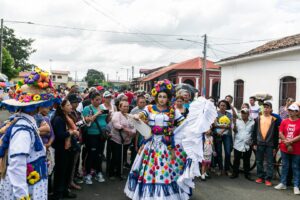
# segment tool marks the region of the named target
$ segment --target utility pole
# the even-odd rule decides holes
[[[127,70],[127,81],[129,81],[129,68],[125,69]]]
[[[77,71],[75,71],[75,86],[77,82]]]
[[[0,38],[0,73],[2,73],[2,65],[3,59],[2,61],[3,55],[2,54],[3,40],[3,19],[1,19],[1,23]]]
[[[109,79],[109,74],[107,74],[107,80],[106,80],[108,83]]]
[[[204,38],[204,45],[203,54],[202,73],[202,96],[206,97],[206,54],[207,40],[207,36],[205,33]]]
[[[132,76],[131,80],[133,80],[134,76],[134,66],[132,66]]]

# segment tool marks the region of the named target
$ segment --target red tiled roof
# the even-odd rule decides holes
[[[254,55],[263,53],[277,50],[295,46],[300,45],[300,34],[296,34],[296,35],[289,36],[276,40],[271,41],[266,43],[266,44],[260,46],[249,51],[236,56],[226,58],[219,61],[219,62],[237,59],[240,58]]]
[[[202,63],[203,59],[199,57],[198,57],[188,60],[175,64],[165,67],[161,69],[150,74],[143,79],[143,81],[148,81],[158,77],[170,71],[175,70],[195,70],[202,69]],[[218,69],[221,68],[217,65],[216,65],[211,61],[207,60],[207,69]]]

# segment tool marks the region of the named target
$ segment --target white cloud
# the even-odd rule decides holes
[[[208,35],[208,42],[214,50],[208,49],[208,55],[209,59],[215,60],[243,52],[262,44],[262,42],[234,45],[219,46],[213,44],[265,39],[275,39],[300,32],[300,3],[296,0],[283,1],[277,0],[238,0],[191,0],[187,1],[177,0],[113,0],[109,1],[103,0],[63,0],[59,1],[43,0],[29,0],[25,1],[9,0],[2,0],[0,9],[1,17],[8,20],[30,21],[43,24],[56,25],[71,27],[79,27],[88,29],[107,30],[126,32],[171,34],[182,35],[195,35],[183,37],[191,40],[202,41],[204,32]],[[140,67],[156,67],[198,56],[202,54],[202,45],[195,43],[191,43],[177,40],[180,36],[169,37],[121,34],[116,34],[97,31],[93,32],[54,28],[39,26],[6,23],[5,25],[15,29],[16,33],[19,37],[36,39],[33,46],[38,51],[30,57],[30,62],[49,68],[70,70],[73,74],[77,69],[79,77],[83,77],[89,67],[101,70],[110,77],[115,79],[118,71],[121,79],[126,79],[126,70],[120,68],[126,68],[136,66],[136,75]],[[53,60],[50,65],[49,59]]]

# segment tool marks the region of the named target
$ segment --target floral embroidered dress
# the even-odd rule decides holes
[[[155,105],[148,105],[142,113],[147,120],[149,125],[152,129],[152,137],[145,141],[144,142],[145,146],[141,154],[136,158],[129,176],[125,191],[128,196],[133,199],[146,199],[150,198],[157,199],[166,199],[163,197],[169,197],[169,199],[180,199],[178,186],[176,182],[178,178],[182,173],[186,159],[186,154],[179,145],[174,145],[173,138],[170,133],[172,127],[175,123],[177,124],[184,120],[184,118],[179,111],[173,109],[173,108],[162,111],[159,111]],[[173,148],[176,156],[174,161],[172,158],[171,148]]]
[[[134,200],[186,200],[190,198],[192,190],[194,186],[193,177],[200,176],[199,165],[203,158],[203,145],[202,141],[203,133],[209,129],[216,116],[216,110],[212,103],[203,98],[191,104],[189,115],[185,121],[183,116],[176,110],[170,109],[163,111],[159,111],[155,105],[146,107],[143,112],[144,116],[148,120],[148,124],[152,129],[152,136],[148,140],[144,141],[144,147],[140,154],[136,158],[129,175],[124,191],[127,196]],[[171,130],[174,124],[182,124],[173,131]],[[175,154],[175,159],[172,159],[172,150]]]
[[[6,146],[8,150],[8,163],[6,175],[0,182],[0,199],[11,200],[19,199],[24,200],[30,199],[33,200],[47,200],[47,183],[48,185],[47,176],[46,150],[38,133],[37,127],[33,117],[24,113],[21,113],[16,123],[11,126],[11,130],[7,132],[9,137],[5,141],[8,146]],[[6,149],[2,144],[0,152]]]

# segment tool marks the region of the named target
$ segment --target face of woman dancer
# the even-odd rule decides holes
[[[159,102],[157,102],[159,106],[165,106],[166,105],[168,101],[168,97],[166,93],[165,92],[161,92],[158,94],[157,101]]]
[[[119,105],[119,108],[122,113],[128,113],[129,111],[129,105],[128,101],[121,101]]]
[[[67,114],[71,113],[72,111],[72,106],[70,102],[68,100],[65,105],[62,105],[62,110]]]

